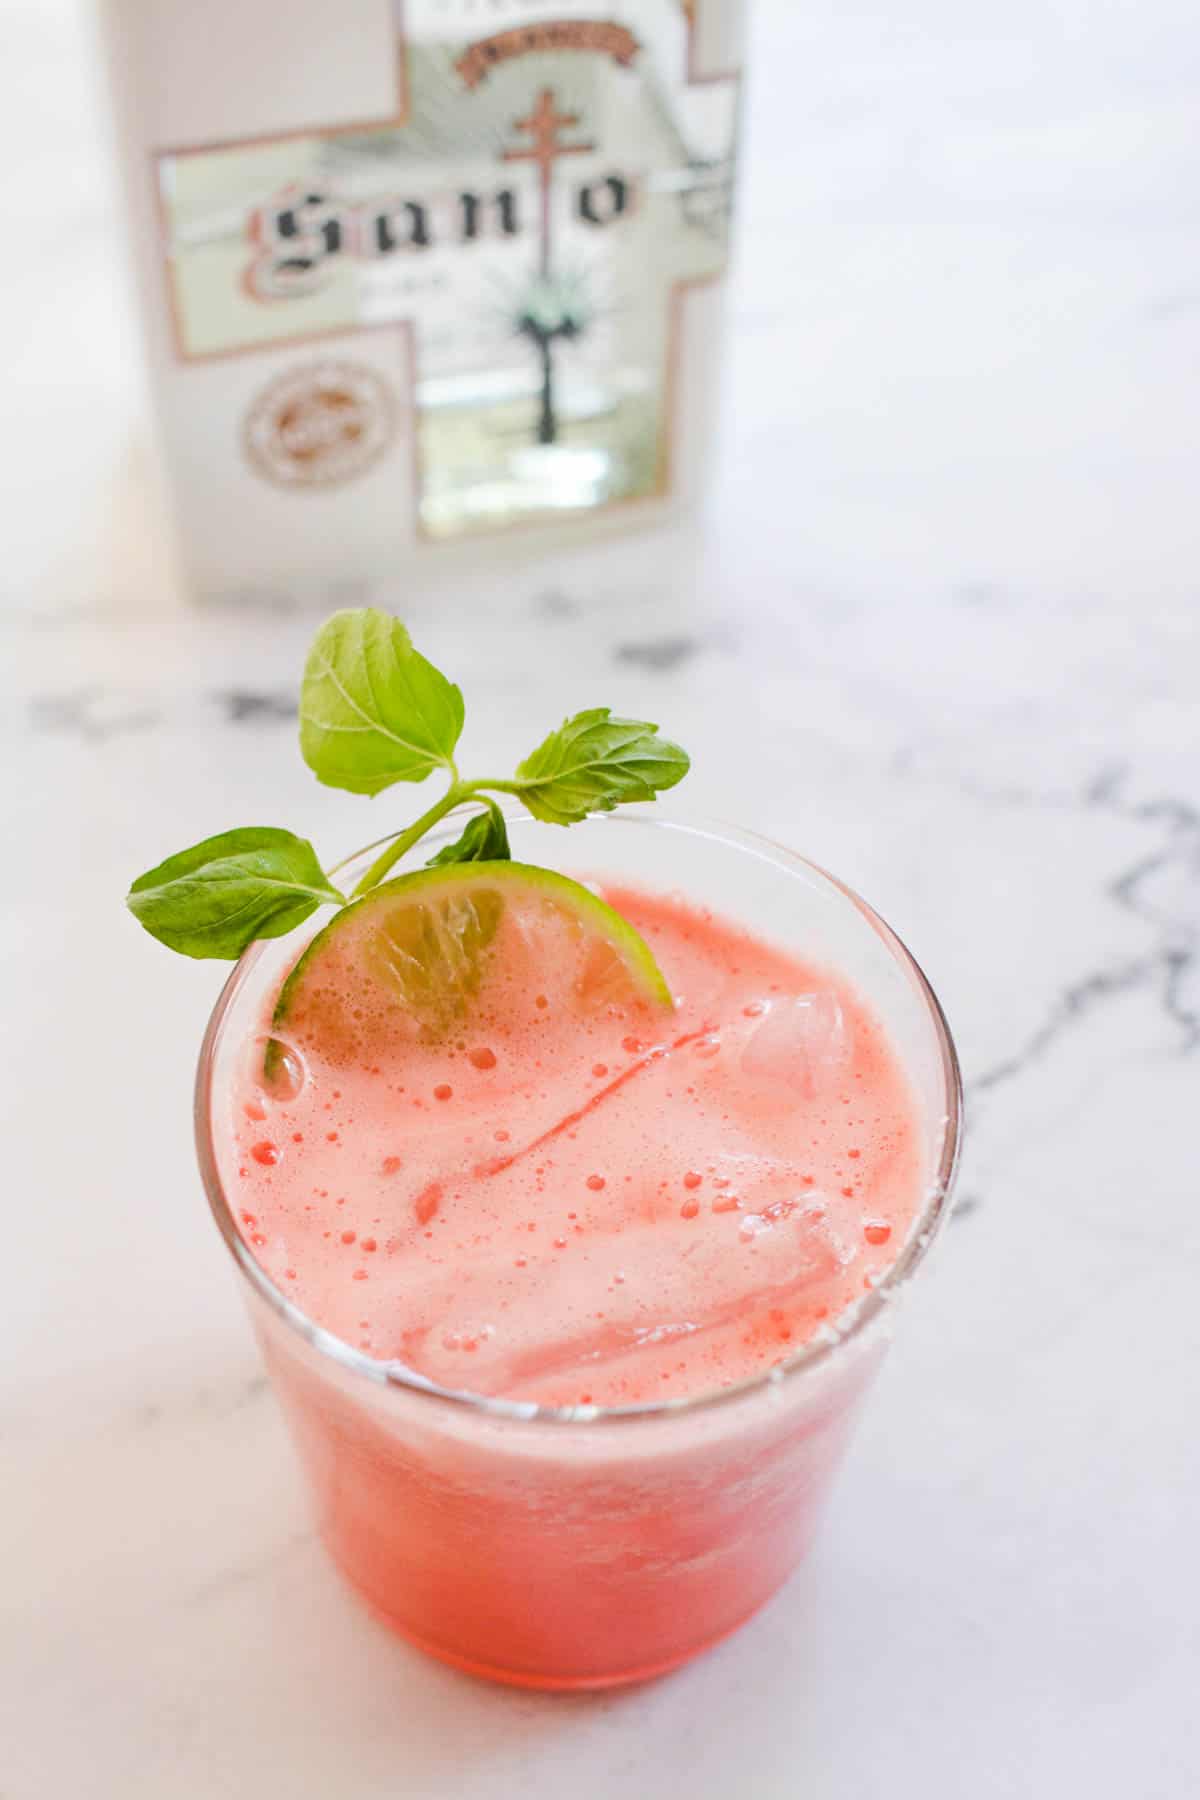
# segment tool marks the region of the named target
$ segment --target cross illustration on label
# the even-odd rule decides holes
[[[534,161],[538,167],[540,187],[539,284],[531,296],[532,302],[518,313],[517,330],[533,342],[541,363],[541,393],[537,435],[539,443],[550,444],[557,440],[558,430],[555,406],[553,353],[556,340],[577,338],[583,328],[582,318],[567,304],[556,304],[551,275],[551,247],[552,229],[551,196],[554,165],[560,157],[592,153],[595,143],[561,143],[558,130],[579,125],[579,114],[555,112],[553,89],[541,89],[536,109],[527,117],[516,121],[516,129],[531,135],[534,143],[527,149],[508,149],[501,153],[505,162]]]
[[[540,271],[543,278],[549,277],[551,249],[551,187],[554,164],[561,157],[592,153],[596,147],[593,142],[560,143],[558,130],[577,126],[581,122],[578,114],[558,114],[555,110],[553,89],[543,88],[539,94],[536,108],[530,115],[515,122],[517,131],[530,134],[533,140],[530,148],[504,150],[501,155],[506,162],[532,161],[537,164],[540,180]]]

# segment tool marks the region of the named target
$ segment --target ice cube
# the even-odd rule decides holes
[[[664,1255],[661,1226],[645,1226],[573,1240],[566,1253],[485,1258],[406,1290],[407,1330],[403,1333],[402,1360],[423,1375],[451,1387],[468,1386],[486,1393],[531,1393],[553,1379],[595,1368],[648,1347],[720,1329],[774,1305],[785,1305],[839,1276],[844,1259],[819,1207],[807,1192],[763,1206],[747,1235],[739,1215],[708,1216],[703,1226],[682,1222],[678,1254]]]
[[[780,1085],[812,1097],[845,1072],[853,1056],[852,1032],[837,996],[827,989],[812,993],[766,999],[741,1054],[741,1066],[757,1080]]]

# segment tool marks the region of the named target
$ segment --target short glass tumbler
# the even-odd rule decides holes
[[[805,1553],[863,1394],[885,1351],[895,1306],[947,1213],[958,1148],[961,1102],[956,1056],[942,1012],[920,969],[887,925],[848,888],[792,852],[750,834],[655,813],[601,817],[565,833],[522,816],[509,819],[515,857],[689,898],[850,979],[889,1032],[918,1104],[925,1190],[920,1212],[890,1271],[836,1327],[765,1374],[735,1387],[632,1408],[551,1408],[448,1393],[338,1340],[292,1305],[261,1269],[239,1234],[214,1142],[239,1052],[258,1020],[265,991],[275,987],[314,927],[250,949],[233,972],[213,1013],[201,1052],[196,1099],[197,1153],[214,1217],[241,1274],[254,1327],[313,1492],[321,1534],[339,1570],[375,1613],[415,1645],[460,1668],[505,1682],[548,1688],[598,1687],[653,1676],[689,1659],[737,1628],[778,1589]],[[368,866],[362,855],[340,871],[348,885]]]

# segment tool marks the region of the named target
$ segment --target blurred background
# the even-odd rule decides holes
[[[0,1334],[0,1790],[8,1797],[243,1792],[494,1797],[571,1785],[582,1800],[682,1780],[694,1794],[1025,1796],[1064,1791],[1180,1800],[1200,1783],[1195,1515],[1200,1489],[1195,1114],[1200,1024],[1200,780],[1196,369],[1200,368],[1200,23],[1183,0],[1016,0],[1006,6],[757,3],[751,7],[726,336],[706,338],[701,367],[719,372],[718,420],[691,451],[711,462],[706,496],[686,518],[627,535],[541,541],[352,582],[342,598],[390,605],[467,694],[469,755],[517,759],[562,714],[595,703],[657,720],[694,755],[683,804],[776,834],[860,888],[906,939],[941,995],[963,1054],[970,1122],[958,1210],[869,1410],[815,1558],[750,1632],[665,1684],[592,1702],[490,1693],[424,1663],[358,1617],[323,1566],[191,1162],[188,1113],[192,1059],[218,980],[143,940],[120,904],[131,877],[178,845],[235,823],[287,822],[333,858],[387,827],[377,807],[317,788],[294,753],[295,686],[315,617],[340,597],[259,584],[195,603],[179,580],[158,479],[92,9],[77,0],[9,0],[0,15],[0,353],[5,554],[0,562],[5,1066],[0,1095],[10,1186]]]

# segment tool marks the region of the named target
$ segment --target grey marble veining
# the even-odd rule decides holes
[[[561,711],[601,700],[663,721],[694,753],[687,805],[784,837],[868,894],[912,946],[945,1002],[963,1057],[971,1121],[956,1220],[910,1305],[811,1562],[751,1629],[681,1675],[626,1696],[553,1701],[467,1683],[392,1642],[345,1597],[327,1566],[191,1163],[190,1072],[217,974],[156,953],[119,906],[130,876],[179,844],[236,822],[289,822],[334,857],[388,827],[387,807],[318,789],[294,753],[293,699],[312,614],[286,607],[192,612],[172,589],[157,530],[77,14],[62,1],[5,15],[2,40],[29,72],[15,115],[77,224],[71,258],[23,189],[2,202],[39,252],[43,303],[9,368],[27,453],[4,453],[12,525],[0,629],[0,819],[6,856],[0,953],[8,1027],[0,1109],[8,1179],[0,1322],[0,1794],[7,1800],[270,1794],[606,1800],[682,1788],[697,1800],[1074,1794],[1180,1800],[1200,1785],[1195,1523],[1200,1494],[1200,1236],[1194,1123],[1200,1077],[1200,763],[1195,400],[1200,272],[1184,196],[1195,191],[1200,35],[1183,5],[1014,7],[983,20],[932,0],[916,9],[759,7],[726,413],[712,502],[695,526],[380,592],[468,694],[468,759],[516,760]],[[63,104],[38,125],[52,69]]]

